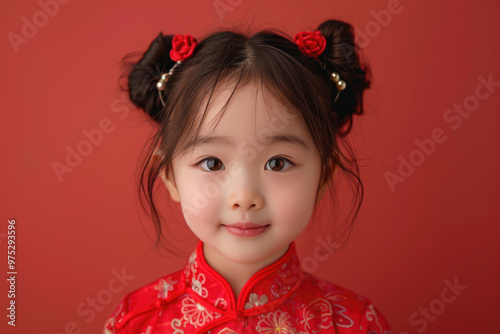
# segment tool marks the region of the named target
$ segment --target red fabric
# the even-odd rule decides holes
[[[174,61],[181,61],[186,59],[190,57],[194,51],[197,45],[197,39],[193,38],[193,36],[189,34],[184,35],[176,34],[172,40],[172,48],[170,51],[170,58]]]
[[[294,41],[300,49],[302,53],[309,57],[318,57],[322,54],[325,49],[327,44],[326,39],[319,30],[314,31],[316,32],[306,31],[298,33],[294,36]]]
[[[159,279],[126,295],[120,302],[104,327],[104,334],[140,333],[151,334],[177,333],[208,333],[214,334],[247,333],[350,333],[391,334],[387,321],[368,299],[336,285],[319,279],[301,270],[295,248],[295,243],[291,243],[287,251],[279,260],[254,274],[243,288],[237,302],[229,284],[205,262],[203,254],[203,244],[201,240],[187,262],[185,269]]]

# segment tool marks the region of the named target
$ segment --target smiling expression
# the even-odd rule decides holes
[[[191,148],[175,156],[172,165],[172,173],[163,177],[172,199],[180,203],[186,222],[195,235],[203,242],[208,262],[208,254],[216,254],[236,263],[271,263],[279,258],[309,223],[315,204],[322,194],[318,189],[321,167],[320,158],[305,123],[298,114],[291,111],[252,81],[236,90],[222,117],[217,115],[231,94],[231,83],[219,86],[201,125],[200,135],[196,141],[189,142]]]

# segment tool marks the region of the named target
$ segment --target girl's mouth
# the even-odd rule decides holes
[[[242,237],[249,237],[258,235],[262,233],[270,226],[269,224],[265,225],[261,225],[250,223],[234,223],[236,224],[227,225],[223,225],[226,230],[227,230],[234,235]]]

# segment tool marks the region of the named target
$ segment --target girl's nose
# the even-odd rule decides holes
[[[261,194],[257,191],[253,189],[249,188],[240,188],[231,194],[228,199],[228,207],[231,209],[241,210],[245,211],[252,210],[258,210],[262,208],[264,204],[264,200]]]

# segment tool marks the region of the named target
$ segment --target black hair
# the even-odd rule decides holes
[[[143,208],[151,213],[157,237],[155,244],[171,250],[165,240],[159,214],[154,202],[155,184],[162,172],[168,175],[175,152],[181,148],[186,135],[197,137],[200,126],[195,120],[204,98],[213,93],[217,85],[223,80],[233,77],[239,83],[252,79],[258,80],[278,99],[298,112],[304,121],[315,143],[322,161],[321,183],[332,181],[334,167],[342,170],[354,187],[356,194],[349,221],[340,237],[348,237],[358,214],[364,194],[364,188],[359,175],[359,167],[354,152],[345,138],[352,128],[353,115],[363,115],[363,93],[371,84],[371,74],[369,66],[360,61],[360,48],[355,44],[353,27],[348,23],[337,20],[327,20],[317,28],[326,39],[326,48],[318,59],[327,65],[327,72],[317,60],[302,53],[294,41],[278,30],[265,30],[253,34],[236,30],[217,31],[200,40],[191,56],[178,65],[167,83],[162,96],[166,105],[161,102],[156,85],[162,73],[168,72],[176,63],[169,56],[174,35],[159,34],[150,44],[138,61],[131,60],[134,55],[128,55],[122,60],[125,67],[123,74],[131,101],[151,118],[157,126],[157,130],[151,141],[141,170],[139,182],[139,194]],[[346,83],[346,88],[340,92],[329,76],[330,71],[337,72]]]

